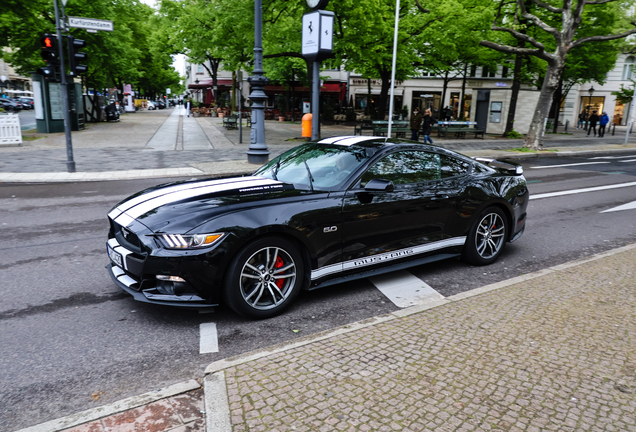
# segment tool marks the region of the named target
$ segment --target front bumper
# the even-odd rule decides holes
[[[116,238],[110,238],[107,243],[107,251],[111,262],[105,267],[114,283],[126,292],[132,295],[135,300],[148,303],[190,308],[207,308],[219,305],[202,297],[194,287],[187,283],[158,281],[156,275],[165,274],[159,271],[155,274],[149,274],[145,271],[154,268],[158,271],[161,267],[173,269],[174,274],[179,272],[180,263],[178,258],[172,259],[170,265],[166,262],[152,262],[152,259],[136,256],[135,252],[129,250],[120,244]]]

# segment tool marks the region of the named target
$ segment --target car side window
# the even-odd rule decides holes
[[[440,155],[421,151],[413,151],[409,150],[392,153],[386,156],[375,163],[362,175],[361,182],[363,188],[371,179],[383,179],[391,181],[396,185],[410,184],[439,179],[441,178],[441,162]]]
[[[441,155],[441,178],[448,178],[466,174],[471,172],[471,164],[466,161],[456,158],[444,155]]]

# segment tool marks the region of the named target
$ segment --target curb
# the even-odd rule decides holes
[[[121,400],[108,405],[91,409],[75,414],[16,431],[17,432],[55,432],[84,424],[115,414],[143,406],[152,402],[201,388],[201,385],[195,380],[190,380],[185,382],[175,384],[166,388]]]

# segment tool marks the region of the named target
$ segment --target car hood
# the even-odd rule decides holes
[[[293,185],[262,177],[251,176],[232,178],[194,181],[162,185],[142,191],[120,202],[107,215],[118,225],[129,226],[136,222],[141,223],[154,232],[185,233],[206,221],[243,205],[276,198],[295,189]]]

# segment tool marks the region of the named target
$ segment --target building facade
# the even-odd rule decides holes
[[[424,76],[411,78],[397,83],[394,88],[394,116],[408,117],[414,108],[431,109],[434,117],[438,119],[474,121],[489,134],[500,134],[504,132],[511,103],[512,87],[512,74],[508,68],[500,66],[497,70],[490,70],[486,67],[472,67],[465,80],[460,76],[448,81],[444,92],[444,79],[436,76]],[[558,120],[560,124],[576,125],[580,112],[606,111],[612,122],[618,125],[626,125],[629,115],[629,107],[617,102],[612,92],[620,90],[621,85],[631,89],[635,84],[630,80],[636,77],[633,70],[636,60],[636,56],[621,53],[613,70],[608,74],[605,84],[591,83],[573,86],[562,105]],[[358,112],[365,112],[378,105],[382,81],[366,78],[358,74],[340,69],[323,69],[321,73],[321,97],[323,106],[326,101],[340,113],[351,106]],[[232,87],[232,72],[219,71],[216,92],[212,89],[212,79],[202,65],[186,63],[186,81],[187,95],[203,103],[210,103],[210,95],[224,98],[228,106],[231,99],[235,101],[234,106],[238,105],[237,97],[229,93]],[[538,88],[522,84],[518,97],[515,113],[514,130],[523,134],[528,132],[540,92]],[[281,104],[279,95],[286,95],[288,109],[303,110],[303,104],[310,101],[310,88],[300,86],[293,89],[293,98],[288,97],[291,89],[269,84],[264,90],[268,97],[267,108],[276,109]],[[247,99],[249,95],[248,72],[243,72],[241,83],[243,99]]]

